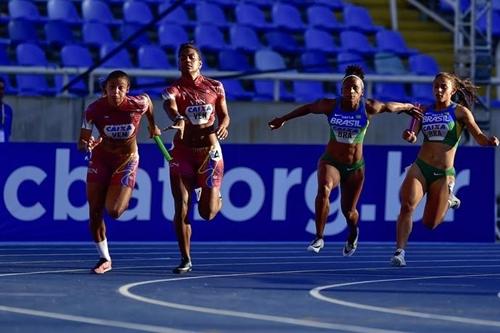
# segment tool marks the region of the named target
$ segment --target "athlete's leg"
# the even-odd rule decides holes
[[[188,219],[188,215],[190,195],[193,189],[192,185],[193,181],[190,177],[184,177],[180,175],[172,174],[170,176],[172,194],[174,201],[174,217],[173,221],[175,230],[182,259],[190,260],[190,240],[192,231],[190,223]]]
[[[93,239],[96,243],[102,241],[106,239],[106,229],[104,221],[103,216],[105,205],[106,195],[107,189],[107,185],[101,183],[93,182],[87,182],[87,195],[89,206],[89,227],[91,235]]]
[[[340,174],[337,169],[323,160],[321,158],[318,163],[317,174],[318,187],[315,202],[315,214],[316,234],[316,238],[322,239],[324,235],[324,230],[330,210],[330,196],[331,192],[340,182]]]
[[[200,216],[204,219],[209,221],[213,219],[218,213],[222,207],[222,199],[220,193],[220,188],[218,187],[208,188],[210,187],[205,187],[201,189],[201,196],[199,202],[198,208]]]
[[[219,144],[214,144],[206,153],[206,155],[201,155],[203,160],[198,170],[197,180],[198,184],[201,188],[201,193],[198,208],[200,216],[206,220],[212,220],[218,213],[222,207],[222,203],[220,191],[224,170],[224,161],[222,155],[221,149]]]
[[[348,243],[352,245],[357,238],[358,230],[357,230],[359,218],[359,213],[356,207],[361,194],[364,181],[364,168],[361,168],[352,172],[340,183],[341,195],[341,209],[344,216],[345,217],[349,232]]]
[[[448,176],[436,180],[430,185],[428,190],[426,203],[423,216],[423,224],[430,229],[434,229],[440,224],[441,224],[447,211],[449,207],[449,188],[448,184],[454,180],[454,177]]]
[[[106,210],[111,217],[115,219],[119,218],[128,207],[130,199],[132,194],[133,188],[119,184],[111,184],[108,188],[106,199]]]
[[[412,216],[418,204],[422,199],[425,193],[426,182],[420,170],[416,164],[412,164],[401,186],[400,193],[400,200],[401,204],[400,211],[397,221],[397,245],[396,243],[398,249],[402,249],[406,248],[409,236],[412,230]]]

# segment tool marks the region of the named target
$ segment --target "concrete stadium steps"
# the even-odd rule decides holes
[[[443,71],[453,71],[454,65],[453,34],[434,22],[426,18],[417,10],[412,7],[405,1],[397,1],[398,13],[398,22],[399,30],[406,40],[408,47],[417,49],[420,52],[433,56],[436,60]],[[353,0],[351,3],[362,6],[368,9],[375,24],[391,29],[391,24],[389,1],[385,0]]]

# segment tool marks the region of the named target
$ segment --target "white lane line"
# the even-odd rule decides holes
[[[69,315],[61,313],[42,311],[30,309],[0,305],[0,311],[27,315],[32,316],[48,318],[82,323],[102,326],[113,327],[146,332],[161,333],[187,333],[187,331],[165,327],[127,322],[80,316],[73,315]]]
[[[479,274],[457,275],[429,276],[423,277],[401,278],[390,279],[370,280],[336,284],[317,287],[310,291],[310,295],[316,298],[327,302],[354,308],[385,313],[421,318],[441,320],[476,325],[500,327],[500,322],[498,321],[461,317],[446,315],[442,315],[413,311],[395,309],[370,305],[354,302],[344,301],[337,298],[324,296],[321,292],[327,289],[339,288],[349,286],[368,284],[392,282],[419,280],[442,279],[450,279],[474,277],[495,276],[500,276],[500,273],[492,273],[490,274]]]
[[[123,285],[117,290],[121,295],[138,301],[165,307],[216,315],[242,318],[273,322],[292,325],[307,327],[330,329],[339,330],[347,332],[364,333],[394,333],[403,331],[389,330],[353,325],[330,323],[310,320],[285,317],[239,311],[220,309],[209,307],[196,306],[158,300],[132,293],[130,289],[139,286],[158,283],[182,280],[190,280],[214,278],[233,277],[263,275],[298,273],[304,271],[289,271],[287,272],[271,272],[249,273],[240,273],[216,275],[194,276],[175,278],[144,281]]]

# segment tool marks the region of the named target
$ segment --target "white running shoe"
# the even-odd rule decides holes
[[[357,249],[359,234],[359,228],[356,228],[356,236],[352,244],[350,244],[347,240],[343,250],[343,256],[352,256],[356,250]]]
[[[405,255],[405,250],[403,249],[397,249],[392,258],[391,257],[391,262],[392,266],[398,267],[402,267],[406,266]]]
[[[456,197],[453,193],[454,192],[450,192],[448,200],[449,206],[449,208],[453,209],[457,209],[460,207],[461,201],[461,200]]]
[[[98,262],[94,267],[92,270],[93,273],[98,274],[103,274],[113,269],[112,268],[111,262],[104,258],[100,258]]]
[[[321,238],[315,238],[310,244],[307,248],[307,250],[312,252],[319,253],[320,251],[324,246],[324,240]]]

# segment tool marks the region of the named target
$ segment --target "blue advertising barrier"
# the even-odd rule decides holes
[[[320,145],[259,145],[225,144],[223,150],[226,168],[222,190],[223,210],[212,222],[207,222],[198,217],[196,202],[190,213],[194,241],[309,241],[314,236],[314,202],[316,191],[316,163],[324,148]],[[89,241],[88,222],[88,209],[85,193],[86,161],[74,144],[13,143],[0,145],[1,166],[0,171],[1,198],[0,203],[0,241]],[[431,232],[420,223],[424,205],[417,208],[411,241],[494,242],[494,153],[492,149],[479,147],[459,147],[455,166],[457,171],[456,190],[463,203],[457,211],[448,211],[443,224]],[[118,221],[107,218],[108,238],[113,241],[175,241],[172,224],[173,204],[170,188],[168,165],[154,144],[142,144],[139,148],[141,157],[136,187],[129,208]],[[415,159],[419,147],[409,146],[367,146],[364,151],[366,166],[365,186],[358,207],[360,214],[360,241],[394,241],[396,221],[399,210],[399,189],[406,169]],[[325,232],[327,239],[333,241],[344,241],[346,236],[346,223],[339,209],[339,191],[335,190],[331,196],[331,208]]]

